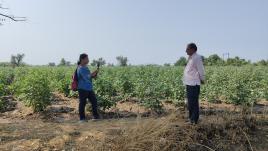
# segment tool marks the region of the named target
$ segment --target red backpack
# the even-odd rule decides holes
[[[72,91],[78,91],[78,80],[77,69],[76,69],[72,77],[72,81],[71,86]]]

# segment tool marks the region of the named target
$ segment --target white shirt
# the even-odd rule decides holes
[[[196,53],[195,53],[191,55],[189,58],[187,64],[184,70],[183,79],[184,86],[185,85],[191,85],[189,86],[201,85],[201,80],[204,81],[205,79],[205,73],[203,64],[202,57]]]

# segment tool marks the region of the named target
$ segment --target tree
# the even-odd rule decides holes
[[[226,62],[227,65],[231,65],[238,66],[250,64],[250,61],[246,61],[245,59],[241,59],[237,56],[234,58],[228,58]]]
[[[11,63],[9,62],[0,62],[0,67],[7,67],[11,66]]]
[[[11,62],[10,62],[13,67],[17,67],[22,65],[23,63],[23,58],[26,56],[23,54],[18,54],[16,55],[12,55],[11,58]]]
[[[121,56],[117,56],[116,58],[118,62],[119,66],[127,66],[128,58],[126,57]]]
[[[177,66],[185,66],[187,63],[187,59],[184,57],[179,57],[181,58],[177,61],[176,62],[174,65]]]
[[[51,62],[47,65],[53,67],[57,65],[53,62]]]
[[[66,61],[63,57],[60,61],[59,65],[57,66],[70,66],[71,64],[71,62],[70,61]]]
[[[66,61],[65,67],[66,66],[71,66],[71,62],[70,61]]]
[[[0,19],[0,25],[2,25],[1,21],[2,22],[7,20],[5,19],[9,19],[9,20],[17,22],[18,21],[26,21],[26,17],[17,17],[13,15],[9,15],[4,13],[3,14],[1,10],[7,10],[8,8],[3,7],[1,3],[0,6],[0,17],[3,17],[1,18]]]
[[[169,67],[172,65],[169,63],[165,63],[164,66]]]
[[[106,62],[103,58],[100,58],[96,60],[94,59],[91,64],[93,66],[97,66],[98,63],[100,66],[104,66],[106,63]]]
[[[268,65],[268,60],[266,61],[262,59],[262,60],[259,61],[255,64],[259,65],[264,66]]]
[[[223,65],[224,64],[224,60],[220,58],[217,54],[212,54],[214,55],[211,55],[207,58],[205,58],[205,64],[208,65]]]
[[[112,63],[108,63],[107,66],[109,67],[113,67],[115,65]]]
[[[60,61],[59,65],[57,66],[65,66],[66,65],[66,61],[63,57]]]
[[[63,57],[60,61],[59,65],[57,66],[70,66],[71,64],[71,62],[70,61],[66,61]]]

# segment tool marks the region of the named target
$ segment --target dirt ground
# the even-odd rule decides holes
[[[126,150],[143,150],[147,147],[140,144],[136,144],[131,146],[129,141],[138,141],[150,143],[140,138],[141,134],[143,137],[150,136],[159,137],[159,140],[166,140],[175,133],[180,133],[173,137],[185,136],[176,144],[162,145],[162,147],[169,146],[176,149],[176,145],[186,146],[188,150],[217,150],[226,150],[223,144],[227,144],[229,150],[231,142],[223,142],[227,140],[232,141],[234,146],[232,150],[249,150],[268,151],[268,101],[262,101],[251,110],[246,112],[241,106],[236,106],[228,104],[213,104],[206,102],[201,102],[201,119],[199,124],[194,126],[185,123],[187,115],[184,107],[177,107],[166,103],[164,106],[166,112],[160,115],[155,114],[133,102],[119,102],[117,106],[102,114],[103,119],[99,121],[91,121],[91,116],[88,111],[87,117],[89,121],[86,123],[78,123],[78,104],[77,99],[67,98],[59,94],[54,94],[54,100],[50,106],[44,111],[40,113],[33,113],[31,109],[25,106],[20,102],[15,100],[11,97],[5,97],[10,103],[9,109],[5,112],[0,113],[0,150],[3,151],[53,150]],[[244,125],[237,125],[241,119],[242,114],[254,117],[254,120],[245,120]],[[214,134],[208,134],[204,137],[200,135],[205,133],[216,133],[213,137],[214,140],[210,143],[210,136]],[[173,125],[176,131],[170,131],[170,124]],[[155,127],[155,132],[147,134],[147,130],[149,132]],[[157,148],[151,148],[148,150],[161,150],[161,147]],[[240,133],[233,137],[228,133]],[[205,141],[202,145],[199,140],[201,137]],[[166,136],[162,136],[163,132],[168,133],[173,132]],[[169,126],[162,132],[161,127]],[[189,134],[185,132],[196,132],[196,134]],[[191,147],[191,144],[196,145],[200,147]],[[222,127],[224,122],[227,126]],[[138,131],[133,134],[133,130]],[[220,137],[220,139],[215,139],[215,137]],[[172,143],[174,138],[170,139]],[[141,146],[136,148],[132,146]],[[235,117],[229,119],[230,116]],[[188,141],[185,145],[184,141]],[[196,144],[195,140],[199,141]]]

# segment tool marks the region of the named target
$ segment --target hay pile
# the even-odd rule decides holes
[[[226,114],[215,116],[211,116],[207,117],[197,125],[188,125],[184,123],[184,116],[174,114],[168,117],[156,120],[152,119],[144,122],[137,119],[137,124],[130,128],[121,129],[117,134],[106,138],[104,142],[95,147],[95,149],[100,150],[123,151],[183,151],[187,150],[200,151],[215,150],[219,151],[234,150],[253,150],[250,141],[249,134],[254,132],[256,129],[256,120],[252,117],[247,115],[243,116],[239,115],[231,115]]]

